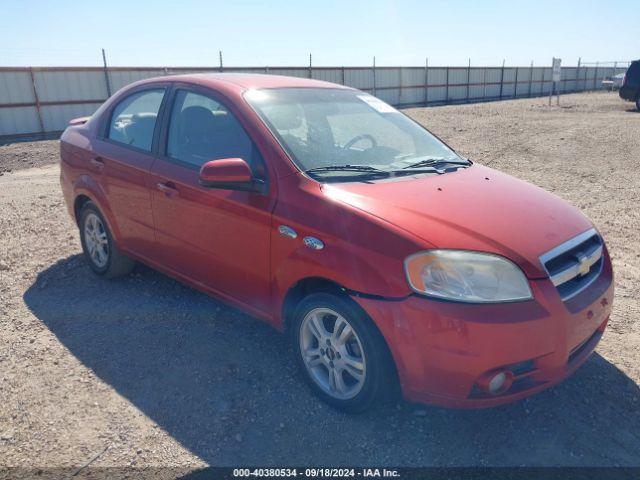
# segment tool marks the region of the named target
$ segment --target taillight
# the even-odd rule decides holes
[[[625,72],[623,79],[623,84],[624,86],[627,82],[627,72]]]

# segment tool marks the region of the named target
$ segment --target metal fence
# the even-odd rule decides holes
[[[55,135],[63,131],[70,119],[91,114],[113,93],[122,87],[137,80],[156,76],[200,72],[242,72],[284,75],[317,79],[346,85],[366,91],[395,106],[438,105],[478,102],[549,95],[552,85],[552,67],[520,66],[481,67],[462,67],[430,66],[426,63],[424,67],[339,67],[222,67],[211,68],[47,67],[0,67],[0,140]],[[626,71],[628,63],[612,62],[593,64],[579,64],[575,67],[563,67],[558,88],[561,93],[602,89],[602,79]]]

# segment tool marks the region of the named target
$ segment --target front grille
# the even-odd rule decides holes
[[[540,261],[563,300],[567,300],[582,291],[596,279],[602,270],[603,260],[603,241],[594,228],[558,246],[540,257]]]

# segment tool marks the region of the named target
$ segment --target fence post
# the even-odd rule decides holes
[[[345,85],[345,68],[343,65],[341,68],[341,76],[342,84]]]
[[[531,98],[532,94],[532,89],[533,73],[534,63],[535,62],[531,61],[530,70],[529,84],[528,93],[528,97]]]
[[[580,77],[581,57],[579,57],[577,66],[576,75],[575,91],[580,91],[579,86]]]
[[[105,49],[102,49],[103,66],[103,70],[105,79],[107,93],[107,97],[111,97],[111,88],[108,70],[106,56]]]
[[[312,55],[310,52],[309,57],[309,61],[308,74],[308,78],[312,78]]]
[[[617,62],[614,62],[611,76],[612,78],[612,82],[613,80],[614,75],[615,77],[615,73]]]
[[[398,67],[398,84],[400,85],[398,95],[398,104],[402,105],[402,67]]]
[[[32,92],[34,96],[34,100],[40,128],[40,132],[44,134],[45,132],[43,120],[38,93],[37,92],[35,78],[32,67],[29,67],[29,71],[31,80],[32,88]]]
[[[588,74],[589,68],[588,66],[583,68],[585,73],[584,74],[583,91],[585,91],[587,90]]]
[[[467,76],[466,95],[466,103],[469,103],[469,92],[470,76],[471,62],[470,57],[468,61]]]
[[[445,100],[445,104],[448,104],[449,98],[449,68],[447,65],[446,70],[446,81]]]
[[[429,78],[428,71],[429,73],[428,56],[425,61],[425,81],[424,96],[424,100],[425,106],[428,106],[428,96]]]
[[[555,83],[553,80],[553,68],[552,66],[551,75],[552,73],[552,78],[549,95],[549,106],[551,106],[553,91],[554,91]],[[552,65],[553,65],[555,58],[554,56],[554,58],[552,61]]]
[[[223,51],[219,50],[219,71],[222,72],[223,70],[223,59],[222,52]]]
[[[596,86],[598,70],[599,62],[596,62],[595,72],[594,73],[593,86],[593,90],[596,90]]]
[[[483,69],[483,101],[486,101],[486,84],[488,67],[486,65]]]
[[[514,94],[513,98],[517,98],[518,79],[519,67],[516,67],[515,78]]]
[[[499,96],[500,101],[503,97],[503,92],[504,74],[504,70],[505,60],[503,59],[501,71],[500,89]]]
[[[372,70],[373,82],[373,95],[376,96],[376,59],[374,55],[373,60]]]

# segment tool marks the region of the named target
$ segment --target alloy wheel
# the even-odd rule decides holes
[[[84,241],[91,260],[98,268],[103,268],[107,265],[109,257],[109,247],[107,234],[101,219],[94,213],[90,213],[85,217],[84,228]]]
[[[342,400],[353,398],[359,393],[364,385],[366,376],[366,361],[362,344],[355,330],[345,318],[334,310],[327,308],[317,308],[308,312],[301,323],[299,340],[302,359],[311,378],[322,390],[332,397]]]

